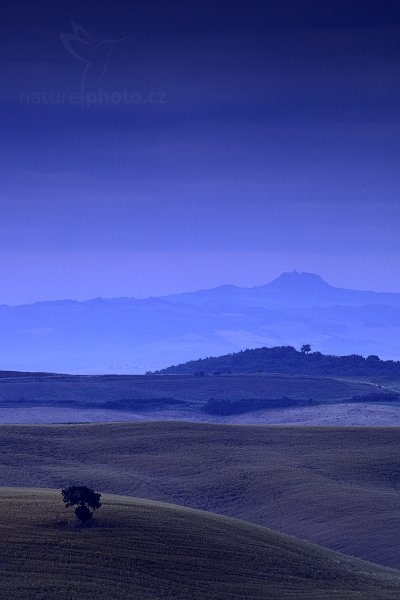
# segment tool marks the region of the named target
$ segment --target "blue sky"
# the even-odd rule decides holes
[[[155,295],[227,283],[249,285],[265,283],[286,269],[316,271],[335,285],[400,292],[399,240],[400,138],[400,8],[395,1],[257,2],[236,3],[186,2],[149,2],[143,3],[34,3],[17,2],[3,15],[1,53],[3,79],[0,94],[0,204],[0,252],[1,302],[14,304],[44,299]],[[78,47],[66,47],[59,34],[72,35]],[[103,41],[121,39],[106,56]]]

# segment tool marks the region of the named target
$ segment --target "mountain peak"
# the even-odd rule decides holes
[[[277,278],[267,285],[271,288],[286,290],[297,289],[309,290],[312,289],[326,289],[331,287],[321,276],[313,273],[294,271],[290,272],[284,272]]]

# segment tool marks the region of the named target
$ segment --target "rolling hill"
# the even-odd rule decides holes
[[[143,373],[206,356],[224,354],[255,347],[311,344],[321,352],[332,354],[358,353],[400,359],[399,333],[400,323],[400,294],[379,293],[340,289],[330,285],[316,274],[285,273],[269,284],[250,288],[229,286],[160,298],[137,299],[133,298],[95,299],[81,302],[69,300],[46,302],[17,306],[0,306],[0,333],[2,341],[0,352],[0,367],[5,370],[61,372],[87,374],[118,373]]]
[[[2,596],[8,600],[44,600],[53,597],[108,600],[112,598],[150,600],[165,598],[180,600],[255,600],[259,599],[316,600],[324,599],[347,600],[395,600],[400,595],[400,573],[350,558],[244,522],[171,505],[104,495],[104,505],[99,513],[96,526],[80,529],[67,517],[58,491],[3,489],[0,493],[0,565]]]
[[[238,374],[197,377],[190,375],[86,376],[4,373],[0,373],[0,423],[53,423],[161,420],[177,420],[232,423],[290,423],[348,425],[381,425],[400,424],[400,395],[375,384],[324,377],[281,374]]]
[[[41,406],[55,406],[119,408],[146,409],[150,411],[165,407],[183,407],[197,409],[212,398],[239,400],[245,397],[272,399],[287,395],[300,400],[314,399],[321,402],[346,401],[357,395],[367,396],[381,389],[366,382],[355,382],[323,377],[311,377],[267,374],[223,375],[219,377],[194,377],[190,374],[176,377],[153,375],[139,376],[76,376],[31,374],[30,377],[16,373],[11,377],[0,377],[0,408],[7,406],[13,407],[34,405]]]
[[[143,497],[209,511],[249,521],[360,558],[400,569],[400,549],[398,541],[400,528],[400,488],[398,450],[400,443],[400,428],[324,428],[209,425],[205,424],[148,422],[150,423],[64,426],[0,426],[0,485],[59,488],[79,482],[104,492]]]

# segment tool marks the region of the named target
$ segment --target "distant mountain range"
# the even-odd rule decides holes
[[[283,273],[276,279],[266,285],[247,288],[243,288],[231,285],[226,285],[215,288],[194,292],[171,295],[164,298],[169,301],[186,302],[196,305],[202,305],[210,303],[214,304],[218,303],[273,308],[291,307],[296,308],[302,307],[339,305],[350,306],[373,305],[377,304],[400,308],[400,294],[390,293],[379,293],[372,291],[362,291],[339,288],[329,285],[321,276],[310,273],[301,273],[294,271]]]
[[[18,306],[0,306],[0,368],[6,370],[41,371],[83,373],[140,373],[207,356],[220,355],[263,346],[299,346],[309,342],[314,349],[329,354],[376,354],[385,359],[400,359],[400,294],[381,293],[334,288],[316,274],[292,272],[283,274],[268,285],[246,288],[227,285],[207,290],[139,300],[130,298],[98,299],[81,302],[66,300]]]

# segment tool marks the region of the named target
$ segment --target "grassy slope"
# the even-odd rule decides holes
[[[0,379],[0,405],[22,405],[29,403],[41,405],[98,403],[128,399],[172,398],[188,403],[196,408],[211,398],[231,399],[254,398],[278,398],[286,396],[302,399],[312,398],[320,401],[343,400],[348,399],[355,395],[371,394],[377,391],[376,386],[365,383],[351,382],[319,377],[308,377],[285,375],[250,375],[229,375],[198,377],[192,375],[174,376],[39,376],[8,378]]]
[[[309,600],[396,599],[400,594],[400,573],[355,560],[246,523],[174,506],[111,496],[105,497],[96,527],[81,529],[67,519],[58,493],[50,491],[0,489],[0,572],[2,584],[2,596],[8,600],[62,598],[89,599],[132,598],[143,600],[167,598],[198,600],[250,600],[265,599]]]
[[[222,426],[215,425],[152,422],[148,423],[68,426],[0,426],[0,485],[50,487],[57,488],[80,481],[101,491],[150,498],[202,509],[236,517],[291,534],[367,560],[400,568],[400,548],[397,540],[400,528],[399,465],[400,428],[329,428]]]

